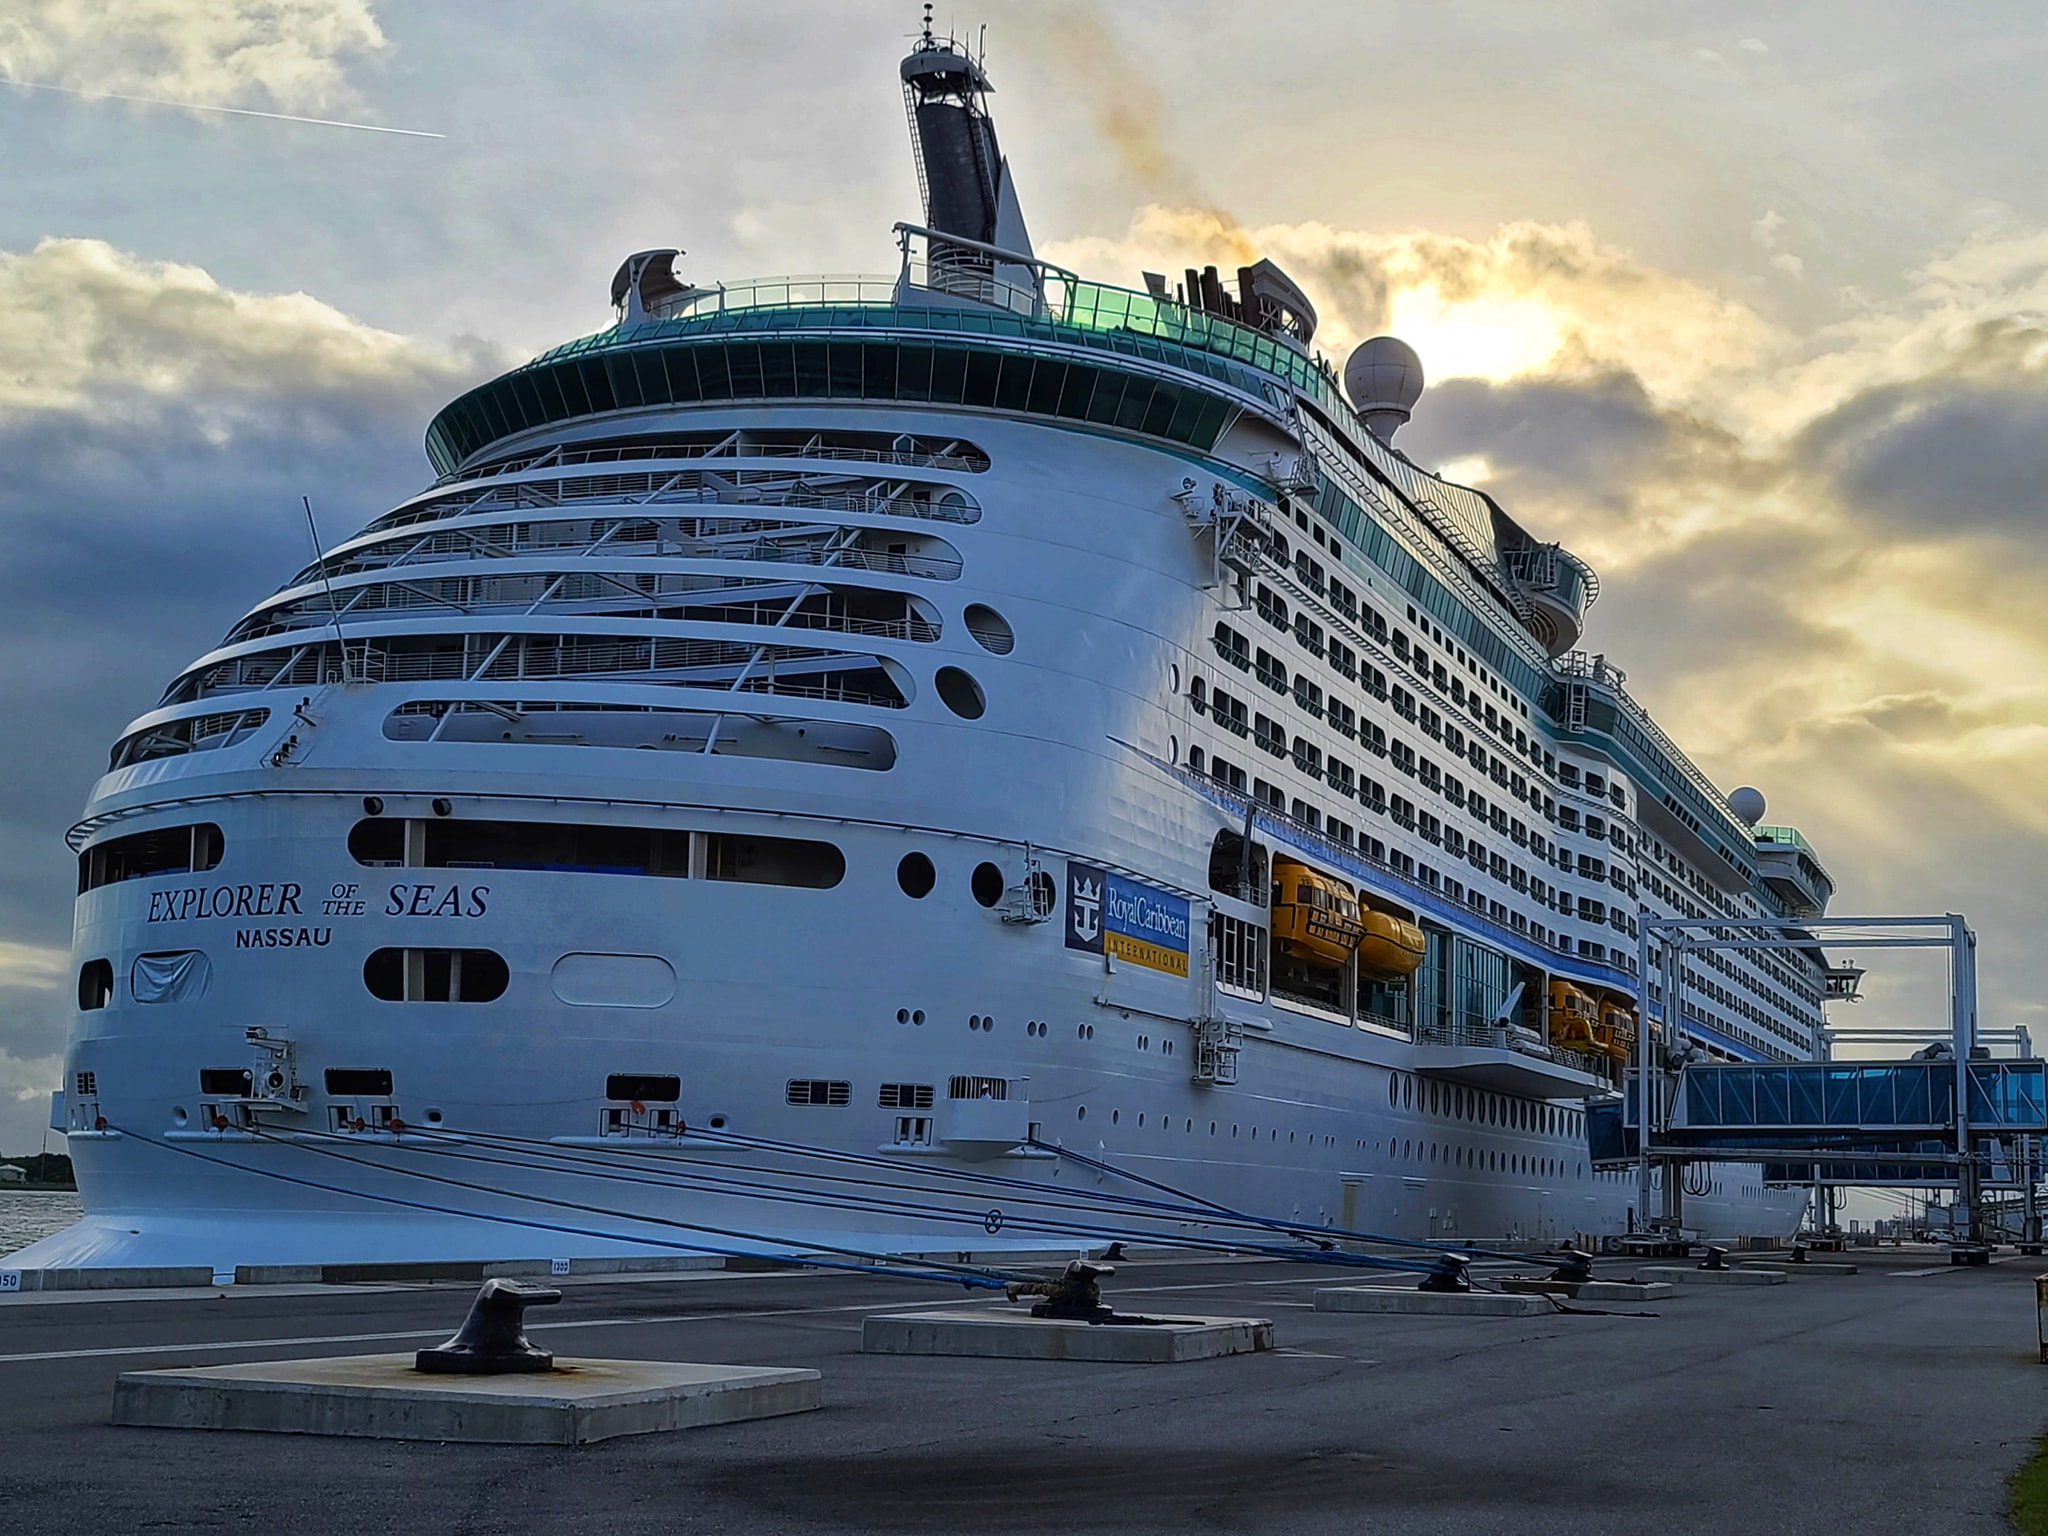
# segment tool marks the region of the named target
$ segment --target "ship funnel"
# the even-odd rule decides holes
[[[1007,163],[1003,160],[985,98],[993,88],[981,61],[958,41],[933,35],[928,4],[922,34],[900,68],[930,246],[929,259],[934,269],[953,268],[965,278],[993,279],[1020,287],[1035,288],[1038,281],[1030,267],[1002,260],[1004,254],[1030,259],[1033,254]],[[972,244],[948,245],[947,235]]]

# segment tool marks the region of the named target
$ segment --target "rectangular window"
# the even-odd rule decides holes
[[[611,1074],[606,1079],[606,1098],[613,1100],[665,1103],[676,1103],[680,1097],[680,1078],[675,1075],[653,1074]],[[331,1092],[334,1072],[328,1074]],[[387,1073],[385,1092],[389,1092],[389,1077]]]
[[[843,1106],[850,1103],[850,1083],[842,1081],[814,1080],[788,1080],[786,1092],[786,1102],[791,1105],[812,1106]]]
[[[1216,958],[1218,985],[1255,996],[1262,996],[1264,991],[1266,931],[1259,925],[1222,914],[1212,914],[1212,948]]]
[[[934,1103],[934,1087],[928,1084],[895,1083],[880,1085],[878,1097],[878,1108],[929,1110]]]
[[[363,1069],[329,1068],[324,1071],[325,1090],[331,1095],[346,1097],[389,1097],[393,1091],[393,1075],[389,1069]],[[215,1092],[222,1090],[205,1088],[202,1084],[202,1091]]]
[[[224,841],[220,827],[210,822],[152,830],[103,841],[84,850],[79,856],[79,895],[108,884],[161,874],[202,872],[219,866]]]

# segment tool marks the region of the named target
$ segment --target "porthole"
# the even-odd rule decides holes
[[[909,1022],[910,1018],[909,1010],[900,1008],[896,1012],[896,1021],[900,1024],[905,1024]]]
[[[993,908],[1001,901],[1005,888],[1003,873],[997,865],[991,862],[983,862],[974,869],[970,882],[971,893],[976,901],[985,908]]]
[[[897,874],[899,886],[905,894],[915,899],[920,899],[929,894],[936,882],[935,868],[929,857],[921,852],[913,852],[905,855],[899,863]]]
[[[986,710],[985,696],[979,684],[966,672],[954,667],[941,667],[934,676],[934,685],[943,703],[954,713],[962,718],[972,720],[980,718]]]
[[[1179,695],[1181,684],[1181,674],[1177,663],[1169,663],[1169,695]]]
[[[1004,617],[987,605],[976,603],[967,605],[962,615],[967,631],[982,648],[995,655],[1007,655],[1014,649],[1015,641],[1013,629]]]

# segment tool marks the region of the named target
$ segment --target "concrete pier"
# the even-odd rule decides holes
[[[1314,1292],[1314,1308],[1320,1312],[1343,1312],[1454,1317],[1511,1317],[1534,1316],[1555,1311],[1543,1295],[1484,1292],[1427,1292],[1412,1288],[1354,1286],[1319,1289]]]
[[[464,1443],[581,1445],[628,1435],[664,1432],[803,1412],[820,1407],[820,1374],[814,1370],[598,1359],[560,1360],[550,1372],[489,1376],[433,1376],[414,1371],[411,1354],[388,1354],[123,1373],[116,1382],[111,1423],[124,1426],[241,1431]]]
[[[1680,1284],[1733,1286],[1780,1285],[1787,1283],[1787,1275],[1781,1270],[1754,1268],[1731,1268],[1724,1270],[1713,1270],[1676,1266],[1652,1266],[1639,1270],[1636,1277],[1639,1282],[1667,1282]]]
[[[968,1356],[986,1358],[1089,1361],[1107,1363],[1181,1363],[1273,1349],[1273,1322],[1263,1318],[1166,1317],[1152,1323],[1124,1325],[1035,1318],[1021,1310],[952,1310],[889,1314],[867,1318],[862,1329],[862,1350],[869,1354]]]

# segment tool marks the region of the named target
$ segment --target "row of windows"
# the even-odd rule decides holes
[[[822,841],[599,824],[474,820],[444,817],[419,819],[373,816],[357,822],[348,835],[348,850],[359,863],[373,867],[500,869],[708,879],[820,889],[834,888],[843,878],[847,864],[840,848]]]
[[[1583,1113],[1569,1108],[1446,1083],[1397,1070],[1389,1076],[1389,1106],[1501,1128],[1549,1136],[1576,1138],[1584,1135]]]
[[[208,871],[218,866],[224,853],[224,838],[220,827],[212,822],[156,829],[105,840],[80,852],[78,862],[78,891],[79,895],[106,885],[154,875]]]
[[[986,346],[969,348],[908,342],[775,339],[668,343],[541,361],[472,390],[445,407],[429,428],[427,447],[438,471],[446,473],[488,444],[516,433],[596,413],[645,407],[766,399],[823,398],[900,401],[991,409],[1114,427],[1208,450],[1236,410],[1227,399],[1199,388],[1114,368]]]

